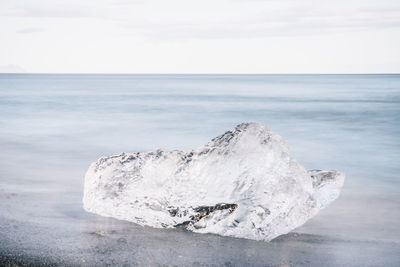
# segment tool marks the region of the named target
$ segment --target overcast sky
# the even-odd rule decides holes
[[[400,1],[380,0],[217,0],[194,1],[190,0],[68,0],[63,1],[51,0],[0,0],[0,72],[91,73],[379,73],[400,72]]]

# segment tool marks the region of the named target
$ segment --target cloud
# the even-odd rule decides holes
[[[34,33],[39,32],[41,32],[45,29],[40,28],[36,28],[30,27],[32,28],[23,28],[16,31],[17,33],[24,34]]]
[[[51,18],[76,18],[89,17],[93,17],[93,14],[84,10],[68,8],[47,8],[49,7],[44,8],[24,7],[25,8],[20,8],[16,9],[12,12],[9,13],[10,16],[25,17],[30,17]]]
[[[193,16],[170,16],[166,14],[160,14],[156,16],[148,16],[141,21],[136,19],[127,18],[120,26],[135,34],[139,33],[153,39],[217,39],[264,38],[274,36],[286,36],[320,34],[345,31],[360,31],[372,29],[380,29],[400,27],[400,6],[384,7],[371,6],[346,8],[339,6],[332,7],[323,5],[312,7],[305,5],[289,6],[277,8],[264,3],[267,1],[258,1],[263,3],[256,7],[236,7],[236,13],[227,9],[224,14],[220,9],[220,14],[209,12],[203,14],[193,14]]]
[[[25,69],[18,65],[13,64],[10,64],[6,65],[0,65],[0,73],[26,73],[27,71]]]
[[[2,14],[11,17],[34,18],[106,18],[106,16],[100,12],[95,7],[78,4],[59,4],[49,3],[45,5],[34,5],[16,6],[9,8],[7,12]]]
[[[103,19],[107,24],[101,24],[121,29],[127,33],[140,38],[155,39],[218,39],[265,38],[277,36],[287,36],[329,34],[333,32],[354,31],[360,31],[372,29],[400,28],[400,4],[387,1],[376,2],[366,1],[319,1],[305,0],[301,1],[289,0],[253,0],[249,1],[231,0],[221,0],[217,1],[205,0],[201,1],[179,0],[164,1],[152,0],[120,0],[109,2],[105,0],[80,2],[76,0],[65,2],[43,1],[26,2],[23,6],[10,5],[7,15],[27,20],[41,18],[52,20],[61,18],[66,19]],[[18,33],[29,33],[36,32],[40,28],[32,29],[25,29],[17,30]],[[39,23],[35,25],[43,26]]]

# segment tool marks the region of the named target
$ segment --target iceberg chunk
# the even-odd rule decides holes
[[[131,154],[123,153],[119,155],[101,158],[90,166],[85,176],[83,204],[85,210],[101,215],[129,221],[142,225],[160,228],[182,227],[194,232],[219,234],[219,235],[268,241],[278,236],[286,233],[301,225],[338,197],[344,182],[344,175],[336,171],[307,170],[291,158],[286,140],[269,130],[265,125],[258,123],[243,123],[213,139],[206,145],[196,150],[186,151],[168,151],[158,150],[144,153],[140,152]]]

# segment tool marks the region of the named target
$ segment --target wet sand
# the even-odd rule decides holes
[[[243,266],[279,266],[283,265],[296,266],[396,266],[400,261],[400,244],[395,234],[392,238],[377,239],[373,236],[360,238],[351,235],[346,237],[346,233],[339,237],[334,237],[335,229],[340,229],[344,225],[321,225],[326,228],[327,235],[306,233],[322,231],[316,226],[332,215],[323,212],[304,226],[287,235],[279,237],[271,242],[266,242],[224,237],[208,234],[198,234],[176,229],[156,229],[140,226],[127,222],[99,216],[84,212],[81,206],[81,192],[23,192],[11,193],[1,189],[0,200],[0,261],[3,265],[7,264],[52,266],[56,265],[69,266],[80,265],[84,266],[105,265],[113,266],[176,265],[202,266],[206,265]],[[338,224],[333,219],[332,223]]]

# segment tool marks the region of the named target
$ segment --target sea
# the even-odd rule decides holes
[[[113,266],[158,266],[162,265],[207,266],[400,266],[400,74],[309,75],[153,74],[0,74],[0,263],[17,264],[38,264],[80,266],[106,265]],[[82,208],[82,196],[84,175],[90,164],[101,157],[128,152],[147,151],[159,149],[186,150],[197,148],[242,122],[261,122],[288,140],[292,156],[307,169],[339,170],[347,175],[340,198],[301,227],[270,242],[197,234],[181,230],[155,229],[86,213]]]

